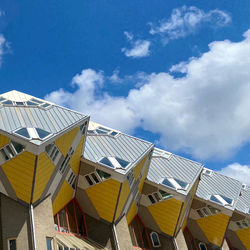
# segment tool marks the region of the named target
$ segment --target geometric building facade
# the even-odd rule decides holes
[[[91,121],[89,117],[77,112],[17,91],[11,91],[0,95],[0,249],[18,250],[27,249],[69,250],[86,249],[232,249],[250,249],[250,187],[238,181],[215,172],[206,168],[201,164],[157,148],[151,143]]]

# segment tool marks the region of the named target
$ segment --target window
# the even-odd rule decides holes
[[[38,104],[31,101],[28,101],[26,102],[27,106],[37,106]]]
[[[207,206],[212,214],[217,214],[221,212],[220,210],[213,207],[209,205],[207,205]]]
[[[60,232],[65,233],[75,234],[82,237],[86,237],[87,235],[87,230],[84,213],[79,205],[77,200],[75,199],[74,199],[69,203],[60,211],[54,216],[55,229]]]
[[[5,100],[7,101],[3,101],[2,104],[9,105],[13,105],[13,102],[10,100]]]
[[[131,187],[133,183],[134,179],[135,180],[134,176],[133,171],[130,171],[127,176],[127,180],[130,186]]]
[[[91,135],[106,135],[114,137],[116,137],[119,133],[110,129],[108,129],[100,126],[94,130],[88,130],[88,134]]]
[[[227,197],[222,195],[217,195],[218,194],[214,195],[211,195],[210,200],[214,202],[218,203],[224,206],[231,206],[233,203],[233,199]]]
[[[75,190],[76,184],[76,176],[72,169],[70,169],[70,172],[69,170],[67,181],[71,187]]]
[[[16,250],[17,248],[16,243],[16,239],[8,239],[8,250]]]
[[[46,138],[50,135],[51,135],[51,133],[40,128],[28,128],[25,127],[21,128],[15,131],[15,133],[19,135],[28,139],[38,139],[42,140]]]
[[[52,250],[52,246],[51,243],[52,239],[48,237],[46,237],[46,240],[47,250]]]
[[[162,182],[162,184],[174,189],[179,190],[186,190],[188,188],[189,184],[183,181],[170,177],[169,178],[165,178]]]
[[[152,156],[155,157],[162,157],[168,159],[172,154],[166,151],[156,148],[154,148]]]
[[[13,158],[24,150],[24,146],[20,144],[13,141],[11,141],[10,144],[7,145],[0,150],[0,155],[3,161],[5,161],[9,160]]]
[[[200,242],[199,245],[199,250],[207,250],[206,244],[202,242]]]
[[[204,217],[210,216],[215,214],[219,214],[217,213],[222,212],[220,210],[213,207],[209,205],[207,205],[207,206],[200,209],[197,209],[196,211],[199,215],[199,216],[203,218]]]
[[[204,217],[203,212],[202,214],[201,210],[197,209],[199,210],[196,210],[199,216],[202,218]]]
[[[245,190],[246,190],[247,186],[246,184],[242,184],[242,189]]]
[[[105,172],[98,169],[96,171],[87,175],[85,175],[85,178],[89,185],[91,186],[95,184],[97,184],[111,177],[111,175]]]
[[[213,172],[212,170],[205,168],[204,167],[202,174],[209,176],[211,176]]]
[[[85,134],[87,125],[87,120],[85,123],[80,126],[80,130],[81,130],[83,136]]]
[[[153,247],[160,247],[161,246],[158,234],[155,232],[151,232],[150,236],[151,238],[151,240]]]
[[[249,208],[247,213],[250,214],[250,208]]]
[[[129,231],[130,233],[133,246],[138,247],[145,249],[149,249],[151,248],[150,239],[148,234],[147,229],[141,219],[137,214],[134,219],[132,221],[129,226]]]
[[[61,173],[62,175],[65,171],[66,167],[67,167],[72,156],[74,152],[75,151],[71,148],[73,147],[70,148],[68,153],[63,161],[59,170]]]
[[[99,162],[109,167],[113,168],[117,169],[115,168],[120,168],[124,169],[128,167],[131,164],[128,161],[121,159],[117,157],[112,157],[112,156],[110,157],[103,157]]]
[[[150,194],[148,196],[149,199],[152,204],[168,199],[172,198],[173,196],[173,195],[166,192],[162,190],[158,190],[157,192]]]
[[[59,150],[55,144],[50,144],[46,146],[45,149],[45,150],[47,154],[54,163],[56,163],[54,162],[58,159],[59,151]]]

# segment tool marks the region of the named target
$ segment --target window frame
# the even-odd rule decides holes
[[[14,250],[17,250],[17,238],[15,237],[11,237],[7,239],[7,244],[8,250],[10,250],[10,240],[15,240],[16,245],[16,249]]]
[[[154,231],[153,230],[150,234],[151,241],[152,245],[154,248],[161,247],[161,244],[158,233]],[[160,244],[156,246],[154,243],[152,235],[155,234],[159,243]]]

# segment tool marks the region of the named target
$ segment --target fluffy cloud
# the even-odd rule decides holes
[[[237,179],[243,183],[244,183],[250,186],[250,166],[246,165],[242,165],[238,163],[233,163],[224,168],[222,168],[219,172],[224,175],[231,177],[235,179]]]
[[[181,38],[193,33],[203,24],[210,24],[214,27],[221,27],[227,25],[231,21],[231,17],[226,13],[222,11],[217,9],[211,10],[207,13],[200,9],[194,6],[189,7],[185,6],[180,7],[182,8],[177,8],[172,11],[171,16],[168,20],[161,20],[157,25],[150,23],[151,27],[150,34],[154,35],[155,34],[159,34],[164,35],[166,41]]]
[[[132,34],[128,32],[124,32],[125,35],[129,43],[131,48],[122,48],[121,50],[127,57],[138,58],[145,57],[149,56],[150,52],[150,48],[151,42],[147,40],[134,40],[134,38]]]
[[[169,72],[141,74],[140,82],[131,90],[127,96],[115,97],[102,91],[103,86],[106,82],[104,73],[95,71],[91,69],[84,70],[73,78],[72,84],[78,88],[73,92],[68,92],[61,89],[47,95],[47,99],[91,115],[93,120],[130,133],[139,125],[144,129],[160,135],[160,144],[169,150],[177,150],[189,153],[202,160],[211,157],[219,157],[224,158],[229,156],[245,143],[250,142],[250,117],[248,113],[250,109],[250,56],[250,30],[244,34],[244,39],[239,42],[232,42],[227,40],[214,42],[209,45],[209,51],[203,54],[198,58],[191,58],[187,61],[173,66]],[[176,78],[170,72],[177,71],[185,72],[184,77]]]

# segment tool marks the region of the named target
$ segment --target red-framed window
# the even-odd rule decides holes
[[[88,237],[86,222],[84,213],[79,204],[77,200],[74,197],[74,199],[70,201],[67,205],[56,214],[54,216],[54,222],[56,231],[60,233],[73,234],[82,237]]]
[[[140,217],[137,214],[129,225],[129,229],[132,241],[133,246],[136,248],[144,249],[147,250],[151,250],[151,244],[149,236],[146,228]]]
[[[188,246],[188,249],[193,250],[199,250],[199,249],[198,245],[191,232],[188,228],[189,227],[185,227],[184,231],[183,231],[186,242]]]

